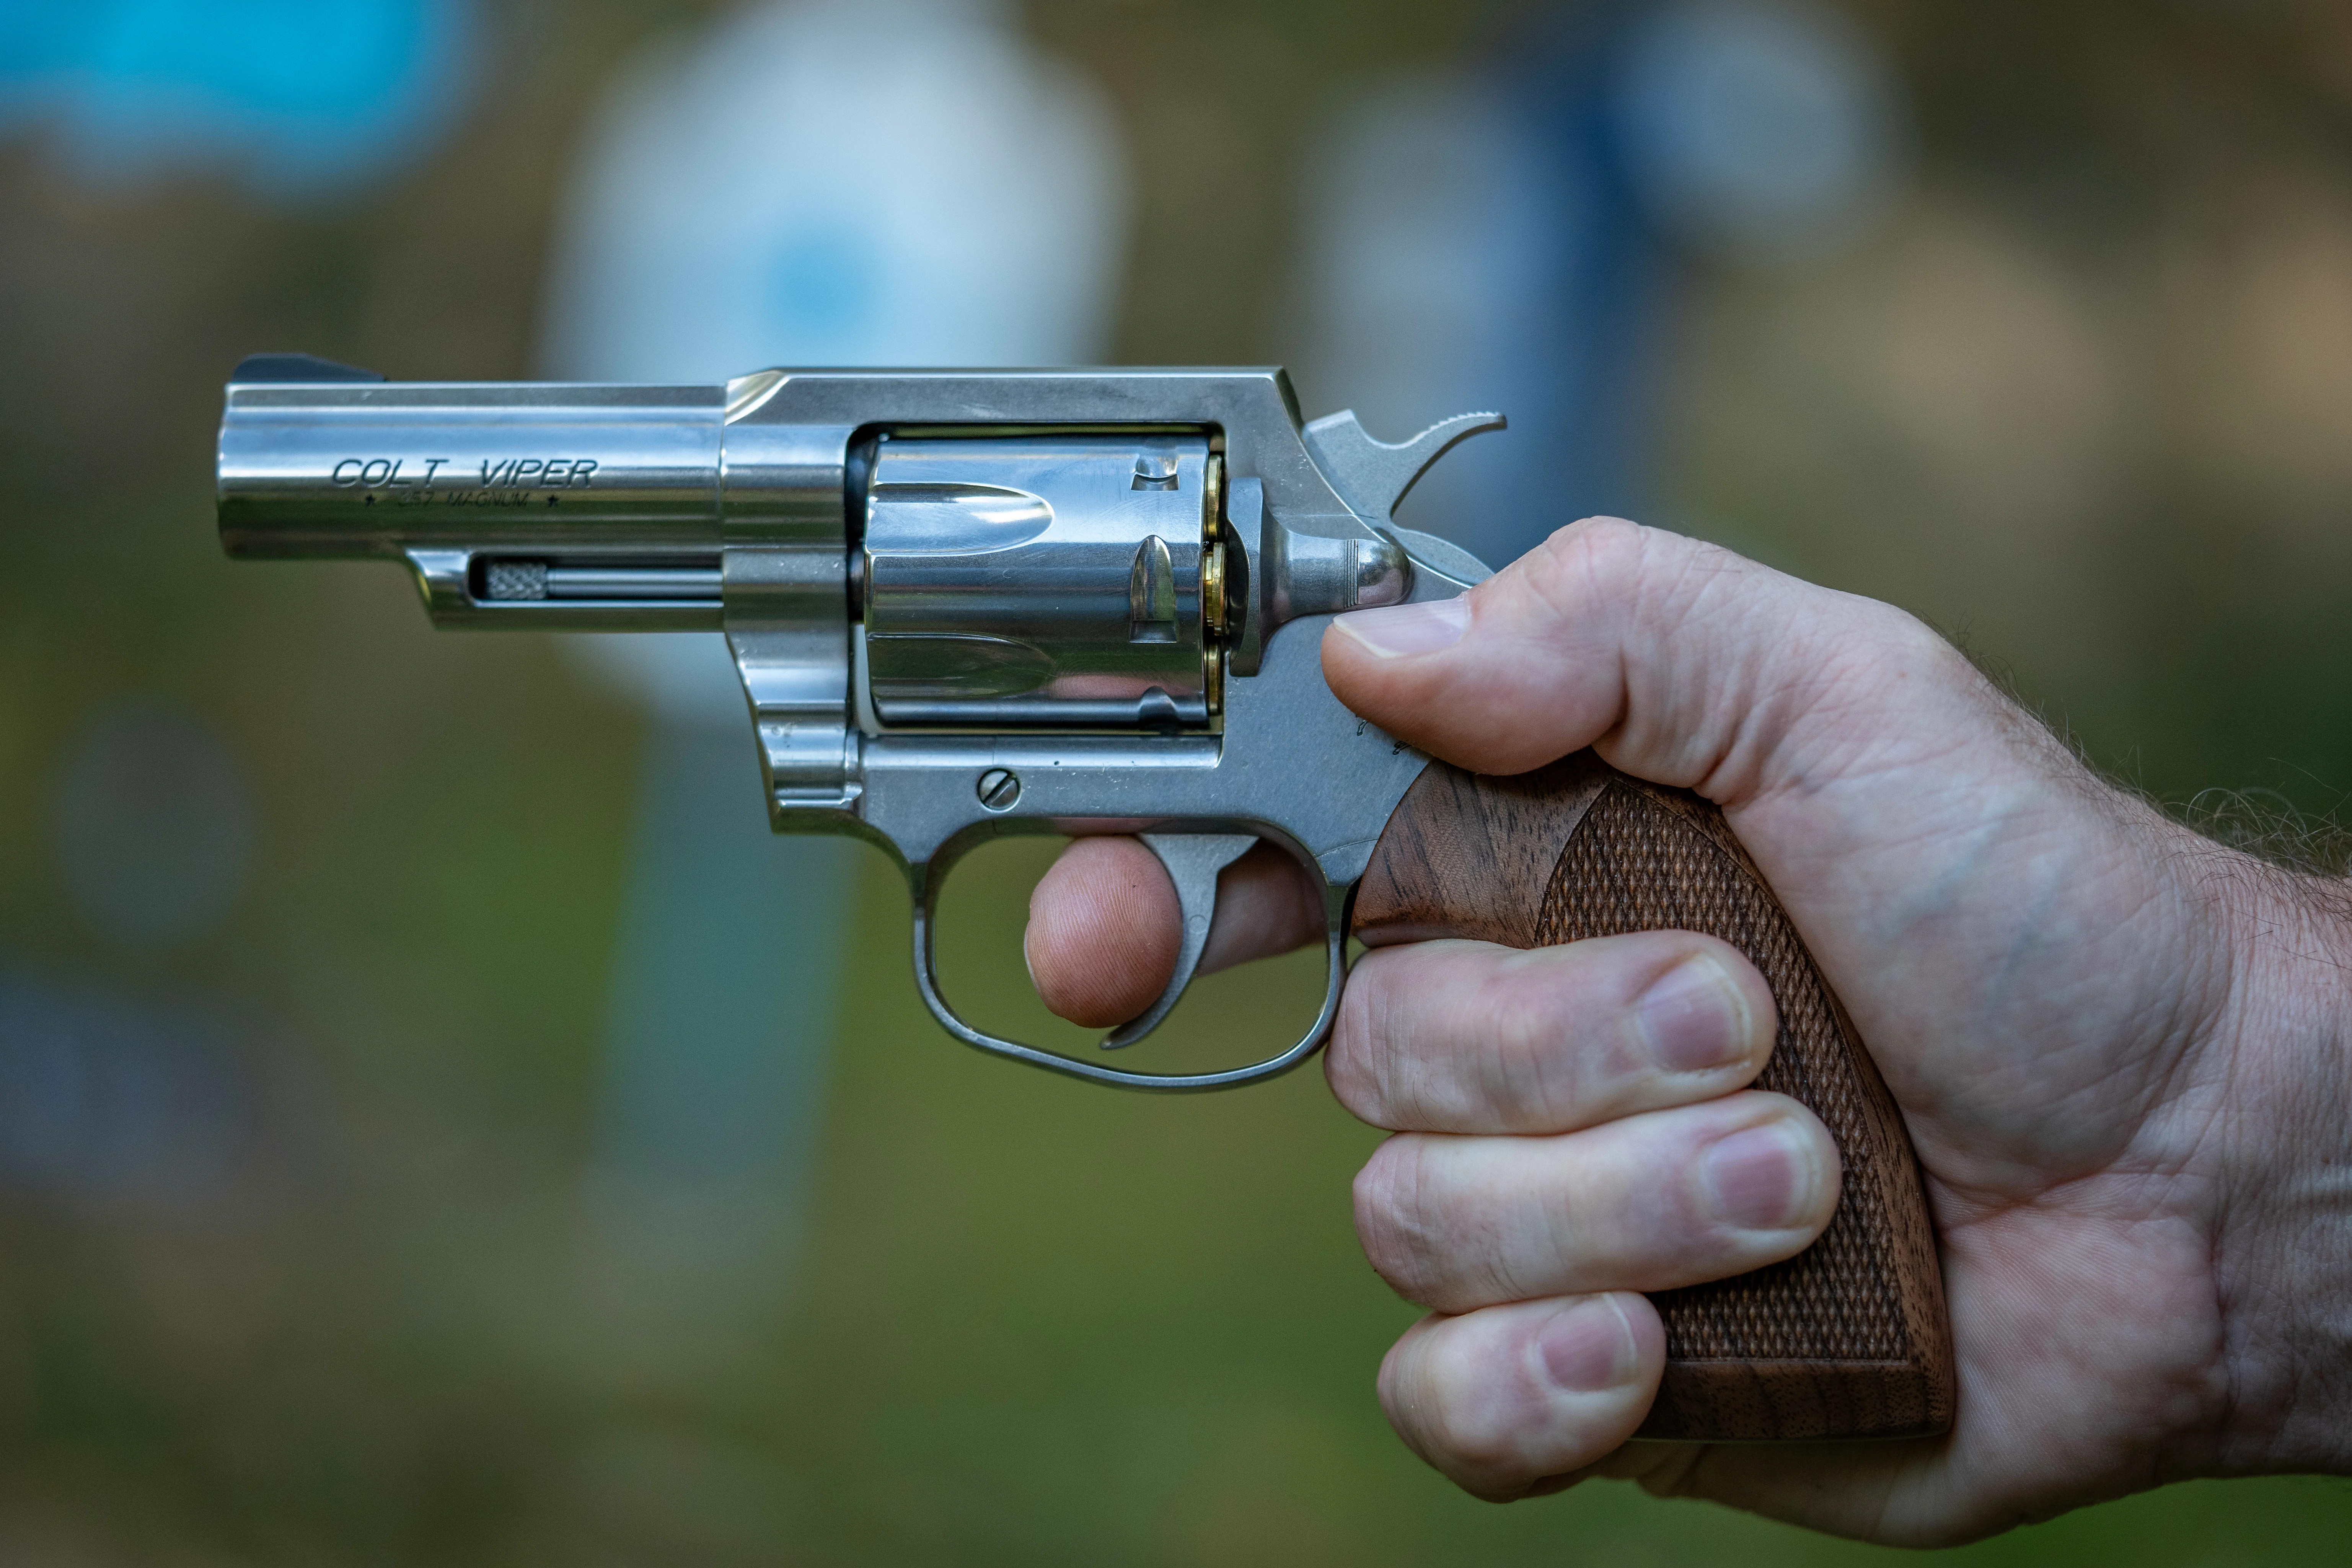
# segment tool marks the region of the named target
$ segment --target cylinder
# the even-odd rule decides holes
[[[959,438],[882,438],[877,447],[866,499],[863,549],[865,657],[874,711],[884,724],[969,727],[1181,728],[1210,722],[1211,655],[1202,616],[1202,566],[1218,515],[1209,441],[1200,435],[1082,435]]]

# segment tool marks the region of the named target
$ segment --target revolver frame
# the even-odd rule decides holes
[[[923,999],[949,1032],[973,1047],[1097,1083],[1151,1090],[1202,1090],[1254,1082],[1297,1066],[1328,1034],[1343,984],[1348,905],[1384,824],[1429,759],[1342,708],[1320,676],[1318,636],[1328,616],[1360,606],[1454,596],[1487,573],[1462,550],[1392,524],[1390,510],[1431,463],[1465,436],[1503,426],[1499,416],[1465,415],[1398,446],[1373,441],[1349,413],[1304,426],[1281,370],[764,371],[712,388],[391,383],[324,362],[288,355],[250,359],[229,385],[220,446],[219,512],[223,543],[236,556],[401,558],[411,569],[441,626],[724,630],[743,682],[772,825],[778,831],[847,833],[877,844],[902,868],[912,897],[915,973]],[[866,562],[862,531],[875,439],[1086,436],[1203,438],[1222,478],[1189,600],[1222,706],[1202,721],[1116,727],[1026,725],[983,729],[883,723],[870,700],[859,618]],[[1174,878],[1186,925],[1178,971],[1155,1007],[1103,1042],[1130,1045],[1163,1018],[1188,984],[1213,915],[1217,871],[1261,837],[1281,844],[1318,878],[1327,914],[1327,993],[1312,1027],[1281,1052],[1230,1070],[1172,1075],[1129,1070],[988,1035],[960,1019],[940,992],[933,941],[940,885],[958,858],[1001,834],[1139,833]],[[1013,555],[993,565],[982,552],[965,587],[1017,600],[1025,590]],[[1215,616],[1205,550],[1219,545],[1224,584]]]

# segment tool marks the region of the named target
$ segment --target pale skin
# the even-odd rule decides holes
[[[1728,1276],[1801,1250],[1829,1220],[1840,1171],[1827,1131],[1795,1102],[1748,1089],[1773,1039],[1770,992],[1736,951],[1693,933],[1649,932],[1527,952],[1449,942],[1369,952],[1350,977],[1325,1068],[1348,1110],[1392,1132],[1355,1182],[1357,1226],[1373,1267],[1429,1313],[1388,1352],[1378,1384],[1390,1419],[1414,1451],[1478,1497],[1509,1500],[1607,1476],[1887,1543],[1948,1544],[2181,1478],[2352,1468],[2352,910],[2341,883],[2279,870],[2200,837],[2098,780],[1929,629],[1895,608],[1803,584],[1706,544],[1613,520],[1587,520],[1453,604],[1360,612],[1326,631],[1322,666],[1338,696],[1390,731],[1464,769],[1510,774],[1590,745],[1621,771],[1698,792],[1720,805],[1855,1019],[1910,1127],[1940,1238],[1959,1370],[1958,1419],[1948,1437],[1890,1445],[1715,1446],[1626,1442],[1655,1392],[1664,1340],[1644,1291]],[[1075,842],[1034,896],[1027,954],[1042,995],[1066,1017],[1106,1026],[1142,1010],[1173,967],[1177,904],[1157,860],[1130,838]],[[1226,873],[1206,968],[1319,940],[1320,916],[1289,863],[1264,846]]]

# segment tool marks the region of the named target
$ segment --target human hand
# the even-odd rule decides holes
[[[1907,1543],[1950,1542],[2189,1475],[2347,1467],[2352,1393],[2352,1141],[2343,972],[2352,931],[2337,883],[2282,872],[2200,837],[2100,782],[1923,625],[1886,606],[1804,584],[1697,542],[1599,519],[1577,525],[1460,600],[1346,616],[1325,635],[1324,672],[1341,700],[1392,733],[1464,769],[1512,774],[1591,744],[1614,767],[1717,802],[1847,1006],[1910,1126],[1940,1235],[1960,1382],[1957,1425],[1942,1439],[1863,1445],[1625,1445],[1657,1387],[1664,1339],[1645,1292],[1734,1275],[1802,1250],[1830,1218],[1840,1173],[1827,1131],[1795,1102],[1748,1089],[1774,1038],[1769,990],[1735,950],[1692,933],[1645,932],[1526,952],[1457,942],[1371,952],[1351,975],[1325,1063],[1338,1098],[1391,1137],[1357,1179],[1358,1227],[1376,1269],[1431,1314],[1399,1341],[1381,1370],[1381,1401],[1409,1445],[1471,1491],[1502,1500],[1612,1475],[1840,1532]],[[1114,1025],[1148,1005],[1173,968],[1177,905],[1157,860],[1131,839],[1075,843],[1034,897],[1029,963],[1047,1003],[1078,1022]],[[1264,846],[1226,874],[1204,969],[1320,938],[1320,908],[1286,860]]]

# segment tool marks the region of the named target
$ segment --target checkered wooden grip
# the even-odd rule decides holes
[[[1841,1005],[1754,864],[1710,802],[1618,773],[1587,752],[1532,773],[1506,778],[1473,775],[1433,763],[1390,820],[1357,897],[1353,931],[1370,943],[1462,936],[1524,948],[1651,929],[1691,930],[1723,939],[1748,956],[1772,987],[1780,1031],[1759,1087],[1790,1095],[1815,1111],[1838,1142],[1845,1168],[1841,1199],[1827,1232],[1798,1258],[1737,1278],[1654,1296],[1666,1330],[1668,1363],[1656,1403],[1638,1436],[1694,1441],[1920,1436],[1946,1429],[1952,1409],[1952,1369],[1941,1279],[1914,1154],[1898,1112]]]

